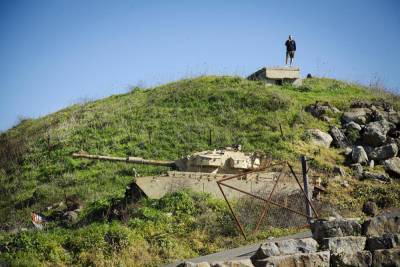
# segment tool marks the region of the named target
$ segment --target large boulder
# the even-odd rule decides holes
[[[361,235],[361,226],[356,220],[350,219],[338,219],[330,220],[318,219],[311,223],[311,229],[313,237],[318,243],[322,244],[325,238],[338,237],[357,235]]]
[[[322,251],[320,252],[302,253],[292,254],[290,255],[272,256],[264,259],[252,260],[253,265],[256,267],[330,267],[330,255],[329,251]]]
[[[329,133],[333,140],[332,145],[339,148],[345,148],[349,146],[349,142],[347,138],[341,130],[335,126],[334,126],[330,128]]]
[[[337,253],[347,252],[349,251],[353,252],[357,251],[361,251],[365,249],[366,239],[366,237],[362,236],[345,236],[343,237],[338,237],[324,238],[322,242],[321,246],[323,250],[328,250],[332,253],[330,254]]]
[[[353,130],[357,131],[361,131],[362,127],[357,123],[353,121],[350,122],[345,125],[346,131],[350,131]]]
[[[375,267],[396,267],[400,266],[400,248],[392,248],[394,249],[389,249],[375,250],[373,253],[373,261],[372,266]]]
[[[367,108],[353,108],[348,111],[343,113],[342,118],[342,120],[344,123],[355,122],[359,124],[366,124],[369,118],[369,114],[371,113],[371,110]]]
[[[381,249],[388,249],[393,248],[400,245],[400,234],[398,234],[386,233],[381,236],[377,236],[369,237],[366,242],[366,249],[370,251],[373,251]]]
[[[255,259],[262,259],[273,256],[285,255],[289,254],[317,252],[318,243],[314,239],[310,238],[305,238],[303,239],[289,239],[277,241],[276,242],[272,241],[261,245],[254,255],[250,258]]]
[[[352,160],[354,163],[367,164],[368,162],[368,157],[366,152],[362,146],[357,146],[353,148],[352,153]]]
[[[363,142],[366,144],[376,147],[380,146],[384,144],[386,140],[388,131],[393,128],[395,128],[395,126],[391,123],[385,120],[381,120],[379,121],[371,122],[366,125],[365,128],[363,135]]]
[[[332,138],[329,134],[322,131],[318,129],[309,129],[311,130],[307,130],[306,134],[310,139],[311,142],[317,145],[328,147],[329,147],[333,139]]]
[[[370,154],[369,153],[369,158],[377,161],[385,160],[396,156],[398,152],[398,148],[396,144],[395,143],[391,143],[393,144],[390,144],[374,148]]]
[[[372,260],[372,256],[371,252],[367,251],[357,251],[353,252],[350,248],[348,251],[339,253],[331,254],[330,262],[330,266],[333,267],[367,267],[371,266]]]
[[[399,157],[395,157],[384,161],[384,167],[386,172],[396,177],[400,178],[400,159]]]
[[[388,213],[382,214],[373,218],[370,218],[365,221],[364,222],[362,229],[362,231],[364,235],[369,237],[374,236],[381,236],[386,233],[400,234],[400,212],[391,212],[393,213]]]

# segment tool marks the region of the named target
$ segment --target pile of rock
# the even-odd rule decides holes
[[[390,181],[389,176],[395,178],[400,178],[400,158],[398,157],[400,145],[400,112],[395,111],[390,105],[384,102],[375,102],[371,103],[358,101],[351,104],[350,109],[342,114],[341,119],[341,127],[332,126],[328,134],[316,129],[308,130],[306,134],[311,137],[311,142],[328,147],[332,145],[335,147],[344,149],[351,165],[359,178],[372,179],[376,179],[386,182]],[[338,109],[327,103],[317,103],[311,105],[306,108],[312,115],[323,120],[327,120],[324,116],[330,112],[337,113]],[[386,173],[377,173],[365,171],[364,166],[374,167],[377,164],[383,164]]]
[[[355,219],[342,219],[316,220],[311,224],[313,238],[297,239],[299,240],[292,239],[273,242],[273,241],[263,244],[251,258],[253,265],[257,267],[278,266],[330,266],[334,267],[345,266],[356,266],[360,267],[379,266],[400,266],[400,213],[388,213],[372,218],[366,220],[362,225]]]
[[[328,116],[331,114],[337,113],[341,113],[341,111],[329,103],[327,102],[318,102],[318,101],[314,103],[316,104],[312,104],[306,107],[306,111],[311,113],[313,116],[318,118],[324,121],[326,121],[328,122],[332,120],[333,119]]]

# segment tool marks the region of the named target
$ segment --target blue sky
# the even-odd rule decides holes
[[[297,52],[295,64],[301,68],[303,75],[309,73],[368,84],[377,81],[394,91],[400,91],[400,53],[398,48],[400,43],[400,1],[393,0],[277,1],[222,1],[218,0],[208,1],[168,1],[36,0],[0,0],[0,132],[16,124],[18,116],[33,117],[42,116],[84,99],[93,99],[126,92],[130,86],[139,85],[149,87],[185,77],[209,74],[248,75],[263,66],[278,66],[283,64],[285,51],[284,42],[289,34],[293,34],[297,43]]]

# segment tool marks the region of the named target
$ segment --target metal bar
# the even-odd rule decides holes
[[[232,215],[234,218],[238,227],[241,232],[241,233],[245,239],[247,239],[246,235],[241,224],[240,223],[233,210],[223,190],[219,182],[217,180],[217,184],[220,190],[223,195],[224,198],[227,203]]]
[[[220,182],[216,182],[220,185],[222,185],[228,187],[244,194],[246,194],[256,198],[270,203],[277,206],[288,210],[305,217],[307,218],[309,217],[305,214],[292,209],[288,207],[282,205],[275,202],[258,196],[247,192],[229,185]]]
[[[73,153],[72,156],[74,157],[92,159],[98,160],[113,161],[117,161],[129,163],[143,164],[146,165],[155,165],[159,166],[174,167],[176,162],[172,161],[154,160],[148,160],[138,157],[124,157],[126,158],[120,157],[105,156],[99,155],[94,155],[82,153]]]
[[[260,225],[263,220],[267,210],[268,206],[268,204],[270,203],[266,202],[263,209],[262,213],[258,222],[257,223],[256,227],[253,232],[253,233],[257,232]],[[269,195],[268,200],[271,200],[273,194],[279,181],[279,180],[284,172],[285,167],[284,165],[276,181],[272,190]]]
[[[307,197],[306,204],[305,202],[306,206],[307,215],[309,215],[309,217],[312,217],[311,206],[308,202],[308,200],[310,197],[309,191],[308,188],[308,174],[307,176],[308,169],[307,164],[307,160],[305,155],[301,155],[300,159],[301,159],[302,170],[303,180],[303,184],[304,192]]]
[[[304,190],[301,185],[291,165],[288,163],[289,168],[295,179],[301,189],[303,193],[310,205],[313,210],[314,213],[317,218],[319,217],[319,216],[311,201],[310,201],[308,197],[305,193]]]

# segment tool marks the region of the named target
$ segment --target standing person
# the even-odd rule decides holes
[[[291,35],[289,35],[288,39],[285,43],[286,49],[286,66],[288,63],[288,57],[290,57],[290,65],[291,67],[292,63],[295,53],[296,49],[296,43],[293,39]]]

